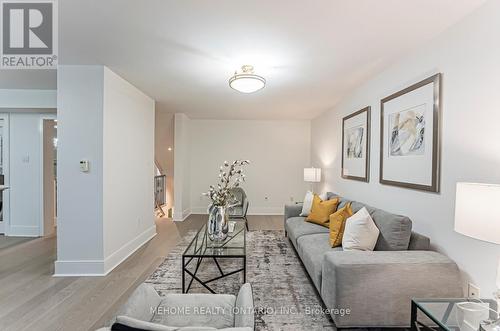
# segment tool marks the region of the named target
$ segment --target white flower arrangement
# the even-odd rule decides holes
[[[227,207],[232,203],[236,202],[231,192],[231,190],[241,185],[245,180],[245,175],[243,172],[243,167],[249,164],[250,160],[236,160],[230,164],[226,160],[219,170],[219,183],[215,186],[210,184],[209,191],[203,194],[211,199],[213,206],[225,206]]]

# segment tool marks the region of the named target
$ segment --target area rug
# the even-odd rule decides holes
[[[247,282],[252,283],[256,313],[256,330],[335,330],[334,325],[329,315],[323,313],[320,299],[308,276],[289,241],[284,236],[283,231],[249,231],[247,235]],[[167,256],[165,260],[158,268],[146,281],[154,286],[161,296],[167,293],[178,293],[182,292],[181,273],[181,255],[195,234],[194,231],[185,236],[179,245]],[[236,294],[242,282],[241,272],[209,284],[218,293],[229,293]],[[197,275],[202,279],[210,279],[220,274],[214,262],[209,260],[201,264]],[[235,270],[241,267],[241,259],[220,259],[220,266],[225,271]],[[206,289],[194,281],[190,293],[208,293]]]

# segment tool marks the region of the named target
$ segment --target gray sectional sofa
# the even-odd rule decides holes
[[[300,215],[303,204],[285,205],[285,231],[296,251],[329,312],[335,312],[335,309],[349,309],[349,314],[339,314],[331,313],[332,318],[338,328],[367,327],[408,327],[410,323],[410,306],[412,297],[463,297],[459,268],[454,262],[442,254],[431,251],[429,238],[412,231],[412,221],[407,217],[393,214],[364,204],[341,197],[333,193],[328,193],[328,199],[340,197],[339,208],[352,201],[353,213],[365,206],[381,232],[373,252],[361,251],[343,251],[342,247],[331,248],[329,241],[329,228],[307,222]]]

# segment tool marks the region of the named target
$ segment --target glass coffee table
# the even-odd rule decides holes
[[[497,311],[497,305],[494,299],[477,299],[455,298],[450,299],[440,298],[419,299],[413,298],[411,304],[411,331],[423,330],[466,331],[461,329],[457,317],[457,303],[469,302],[490,308],[488,315],[490,320],[495,320],[497,317],[495,311]]]
[[[243,276],[243,283],[246,283],[246,230],[244,222],[235,222],[234,230],[228,233],[227,238],[223,241],[211,241],[208,237],[206,224],[201,227],[182,255],[182,293],[188,293],[194,280],[212,293],[216,293],[208,284],[225,277],[242,272]],[[203,260],[208,260],[215,264],[220,274],[217,276],[204,281],[197,276],[201,264]],[[226,258],[239,259],[242,261],[242,267],[238,269],[226,272],[220,266],[218,259],[228,259]],[[190,282],[186,282],[186,273],[188,276]]]

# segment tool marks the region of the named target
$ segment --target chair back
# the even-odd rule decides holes
[[[245,191],[241,188],[240,187],[236,187],[236,188],[231,189],[231,193],[233,196],[238,202],[234,204],[237,206],[243,206],[244,203],[247,198]]]

